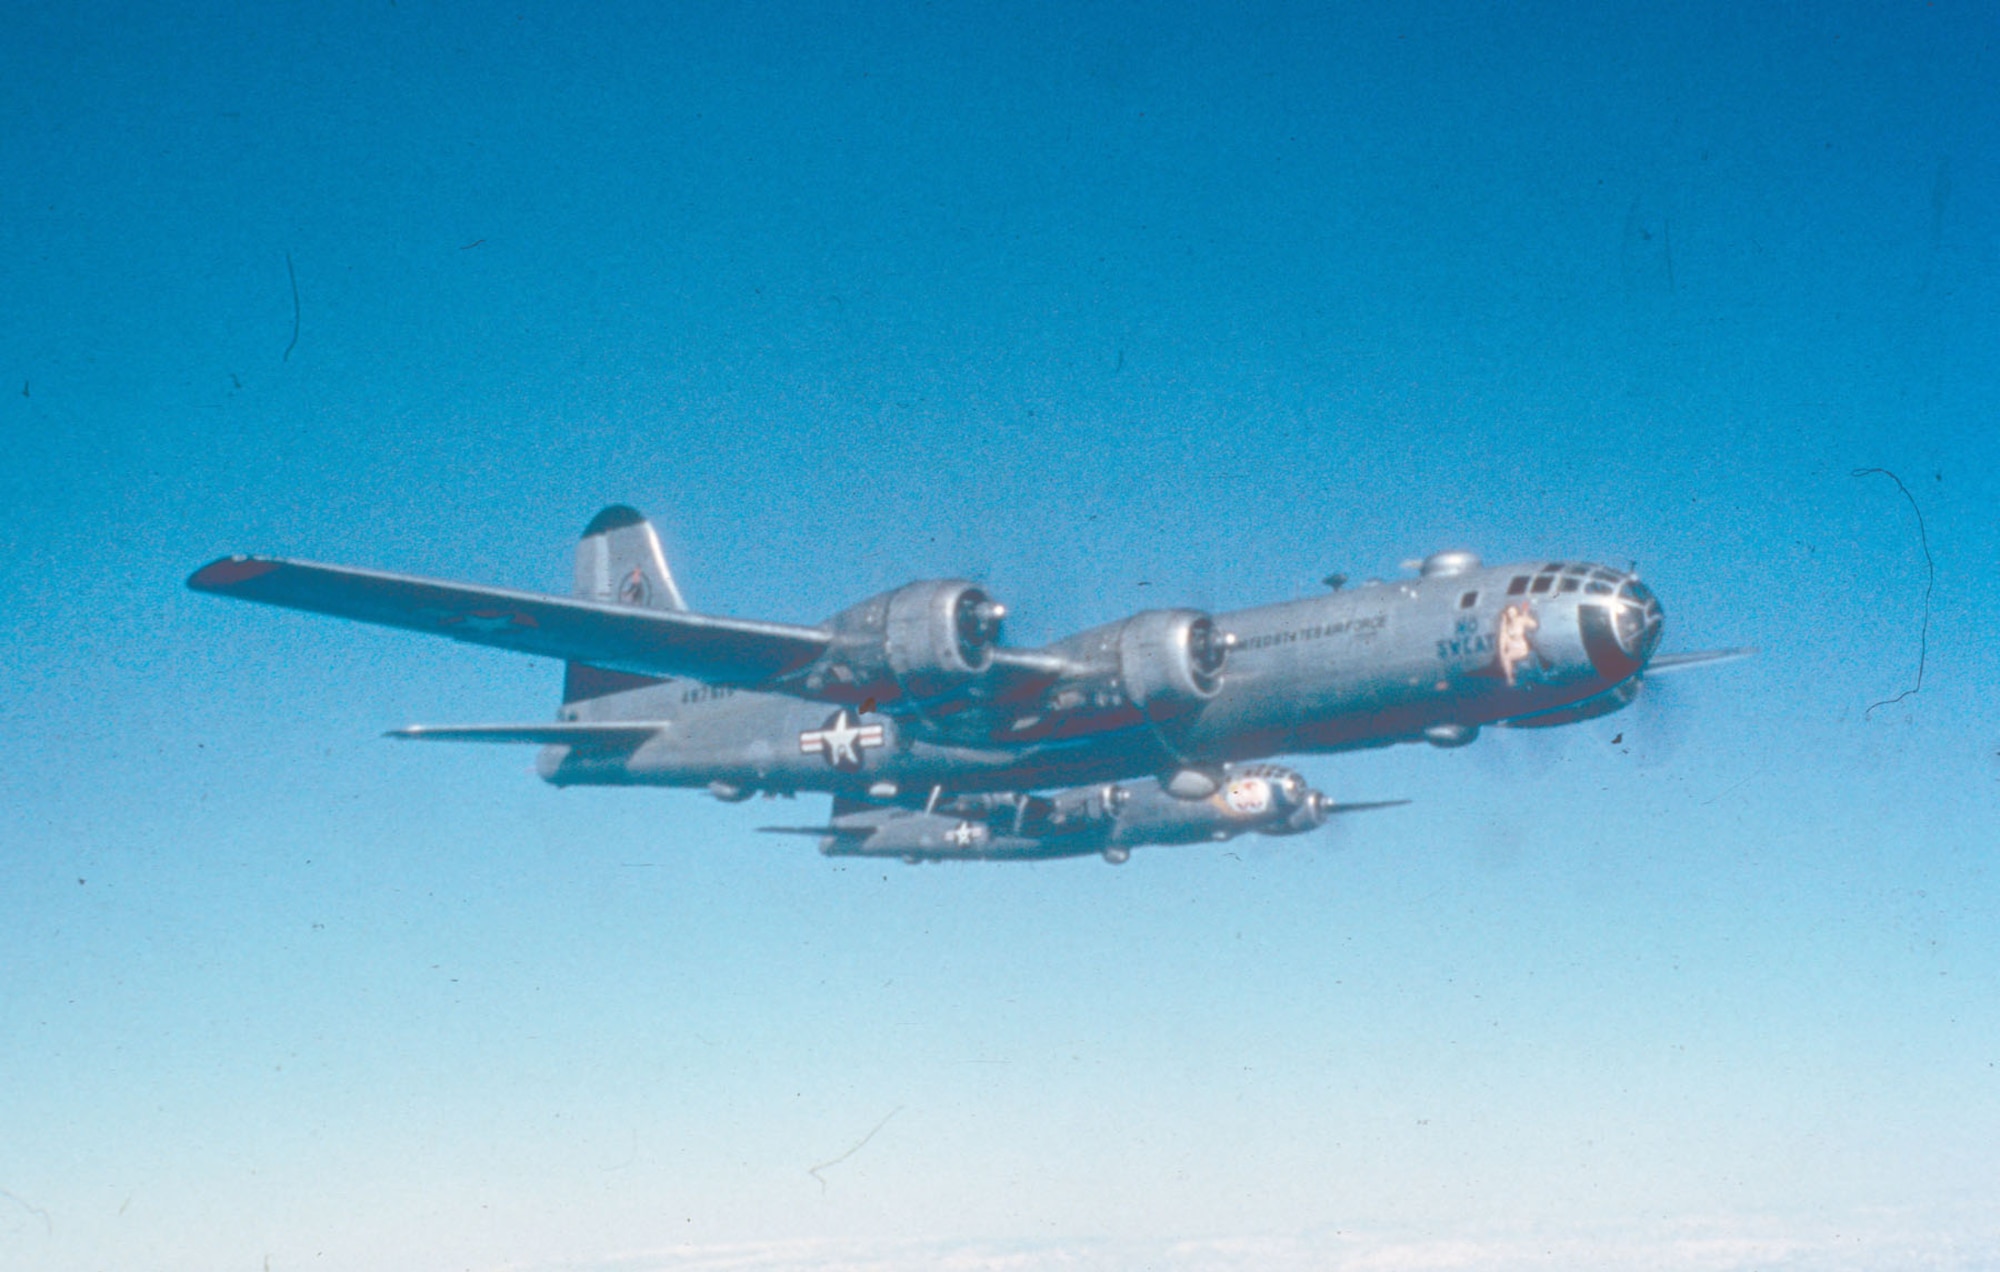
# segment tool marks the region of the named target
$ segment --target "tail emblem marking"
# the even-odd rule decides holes
[[[651,587],[642,569],[634,567],[621,583],[617,595],[618,600],[624,604],[634,606],[645,606],[651,601]]]

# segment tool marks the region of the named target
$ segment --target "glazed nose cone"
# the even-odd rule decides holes
[[[1663,633],[1663,613],[1657,599],[1636,576],[1627,574],[1614,595],[1578,604],[1577,612],[1584,647],[1594,669],[1607,681],[1619,682],[1641,671],[1658,647]]]

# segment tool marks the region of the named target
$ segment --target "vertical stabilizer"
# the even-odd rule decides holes
[[[574,594],[580,598],[671,611],[688,609],[670,572],[655,529],[643,515],[626,505],[613,505],[601,510],[585,529],[576,553]]]
[[[685,611],[687,607],[672,576],[655,529],[643,515],[629,506],[612,505],[599,512],[585,529],[576,551],[573,594],[581,599],[669,611]],[[659,683],[656,679],[571,662],[566,665],[563,700],[566,705]]]

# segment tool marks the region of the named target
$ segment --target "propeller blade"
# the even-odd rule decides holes
[[[1408,805],[1413,802],[1408,799],[1338,803],[1329,804],[1324,811],[1329,815],[1368,811]]]
[[[1648,676],[1695,666],[1738,660],[1752,656],[1759,652],[1756,647],[1738,647],[1717,650],[1699,651],[1655,656],[1649,663],[1642,674]]]

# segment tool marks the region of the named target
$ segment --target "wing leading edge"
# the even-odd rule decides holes
[[[757,685],[806,666],[826,652],[832,635],[822,629],[628,606],[276,558],[233,556],[214,561],[191,575],[187,584],[197,591],[405,629],[468,643],[654,677],[689,677],[716,684]]]

